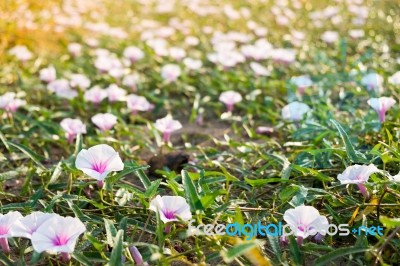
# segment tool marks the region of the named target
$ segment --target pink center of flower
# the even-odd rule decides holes
[[[105,162],[97,162],[92,165],[92,170],[93,170],[100,173],[101,174],[105,172],[107,165]]]
[[[167,210],[163,211],[164,216],[168,219],[175,219],[176,217],[175,212],[170,210]]]
[[[56,246],[62,246],[67,244],[69,239],[69,237],[65,235],[57,235],[53,240],[53,244]]]
[[[9,227],[5,226],[0,226],[0,235],[4,235],[8,233],[9,229]]]

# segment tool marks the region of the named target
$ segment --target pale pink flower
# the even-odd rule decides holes
[[[52,81],[47,85],[47,89],[52,92],[56,92],[55,93],[60,90],[63,90],[70,89],[69,82],[65,79],[59,79]]]
[[[83,149],[79,152],[76,158],[75,166],[89,176],[97,180],[98,185],[101,189],[103,187],[105,179],[110,172],[123,170],[124,165],[118,153],[110,146],[105,144],[101,144],[92,147],[87,150]]]
[[[393,74],[393,75],[388,78],[388,82],[391,84],[396,85],[400,85],[400,71],[397,71],[397,72]]]
[[[55,80],[56,80],[56,71],[54,67],[51,66],[40,70],[39,74],[40,76],[40,80],[46,83],[49,83]]]
[[[238,92],[232,91],[224,91],[226,92],[222,92],[219,97],[219,101],[224,103],[226,106],[228,112],[232,112],[235,104],[240,102],[242,101],[242,97]]]
[[[370,73],[362,77],[361,82],[362,85],[366,86],[367,90],[373,90],[377,92],[379,92],[383,89],[382,84],[383,86],[383,77],[380,75],[376,73]]]
[[[139,82],[139,78],[137,74],[131,74],[124,77],[122,83],[123,85],[128,87],[132,89],[134,91],[136,91],[138,80]]]
[[[106,90],[107,95],[109,102],[124,101],[126,97],[125,97],[127,92],[123,89],[119,87],[119,86],[115,84],[111,84]]]
[[[315,208],[311,206],[306,206],[302,205],[291,209],[286,210],[283,217],[285,221],[289,226],[295,237],[297,237],[297,241],[300,245],[304,239],[310,236],[325,235],[328,230],[329,226],[328,219],[324,216],[319,214],[319,211]]]
[[[0,109],[2,109],[8,112],[13,113],[20,107],[26,105],[26,101],[18,98],[16,98],[16,94],[13,92],[8,92],[3,95],[0,96]]]
[[[339,39],[339,35],[338,32],[332,31],[326,31],[321,35],[321,39],[325,42],[329,44],[331,44],[335,42]]]
[[[96,86],[88,90],[84,93],[84,98],[85,100],[93,103],[96,105],[97,105],[108,96],[106,90],[99,88],[101,87]]]
[[[153,105],[149,103],[147,99],[145,97],[136,95],[135,94],[131,94],[126,97],[127,102],[127,106],[130,111],[134,114],[135,114],[139,111],[147,111],[152,109],[153,107]]]
[[[161,220],[165,223],[179,221],[178,217],[185,221],[191,220],[192,216],[190,209],[190,207],[186,201],[186,199],[180,196],[163,196],[157,195],[150,203],[149,209],[155,212],[158,212]]]
[[[177,120],[172,119],[172,117],[168,116],[165,117],[161,119],[157,119],[155,123],[155,128],[163,133],[163,139],[165,143],[168,143],[172,132],[173,132],[182,128],[182,124]]]
[[[202,66],[202,61],[200,60],[195,59],[187,57],[183,61],[184,65],[190,70],[199,70]]]
[[[169,56],[173,59],[177,61],[179,61],[183,59],[186,55],[186,51],[184,49],[177,47],[172,47],[170,48],[169,49]]]
[[[271,73],[267,68],[256,62],[251,62],[250,65],[250,67],[256,75],[257,76],[269,76]]]
[[[63,129],[66,133],[66,138],[67,136],[68,143],[72,143],[72,142],[76,137],[79,134],[86,134],[86,127],[80,119],[76,119],[66,118],[62,120],[60,124]]]
[[[82,50],[82,45],[78,43],[70,43],[68,46],[68,52],[74,57],[76,57],[80,55]]]
[[[290,82],[296,86],[300,94],[303,95],[306,88],[307,88],[313,85],[313,83],[309,76],[307,75],[303,75],[301,76],[292,77],[290,80]]]
[[[94,115],[91,119],[91,120],[101,131],[105,131],[109,130],[113,128],[117,122],[117,118],[115,115],[108,113],[101,113]]]
[[[4,253],[9,253],[10,249],[8,243],[8,238],[14,237],[13,233],[12,228],[16,222],[23,217],[20,212],[16,211],[11,211],[6,214],[0,214],[0,246],[2,249]]]
[[[378,114],[380,122],[382,123],[385,121],[385,117],[387,110],[389,110],[396,102],[393,98],[389,97],[382,97],[378,98],[372,98],[367,101],[367,102]]]
[[[86,231],[85,225],[77,218],[69,217],[64,217],[56,215],[46,221],[33,233],[31,239],[33,248],[36,252],[40,253],[44,251],[55,253],[60,252],[61,256],[64,261],[68,261],[70,258],[70,253],[73,253],[77,241],[80,235]]]
[[[185,38],[185,42],[187,45],[194,46],[198,45],[200,41],[199,40],[197,37],[193,36],[188,36]]]
[[[130,46],[126,48],[125,49],[123,52],[123,56],[131,61],[131,63],[135,63],[136,62],[144,57],[144,52],[140,49],[138,47],[132,46]]]
[[[70,85],[75,88],[78,88],[82,90],[85,90],[90,87],[91,82],[87,76],[83,74],[72,74],[70,79]]]
[[[174,64],[166,64],[168,65],[164,65],[161,69],[161,75],[163,79],[169,82],[171,82],[176,81],[181,74],[181,70],[179,66]]]
[[[304,103],[298,102],[295,101],[285,106],[282,110],[282,117],[286,120],[288,120],[296,122],[300,121],[303,117],[310,109],[310,107]]]
[[[370,175],[376,173],[380,172],[380,171],[375,165],[371,164],[369,165],[354,165],[347,167],[343,173],[339,174],[337,178],[341,183],[342,184],[357,184],[362,194],[367,198],[368,198],[368,192],[366,188],[363,184],[368,182]]]
[[[45,222],[49,219],[55,217],[53,216],[58,216],[58,214],[52,213],[45,213],[40,211],[36,211],[26,216],[21,218],[14,224],[12,228],[13,236],[18,237],[22,237],[26,238],[31,239],[33,233]]]
[[[33,56],[33,55],[26,46],[18,45],[16,46],[15,46],[9,50],[9,54],[13,55],[14,56],[19,60],[23,62],[30,60]]]
[[[292,49],[286,49],[280,48],[278,49],[274,49],[271,55],[272,58],[275,62],[280,63],[287,65],[292,63],[295,62],[296,58],[296,51]]]

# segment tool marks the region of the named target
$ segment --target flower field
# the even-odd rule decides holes
[[[0,265],[366,265],[400,265],[400,150],[398,142],[400,135],[400,7],[396,1],[343,0],[327,1],[283,0],[223,0],[219,1],[177,0],[53,0],[49,1],[5,0],[0,7]]]

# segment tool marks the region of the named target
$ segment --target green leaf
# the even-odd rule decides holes
[[[196,212],[196,210],[204,210],[204,209],[195,186],[189,174],[186,170],[182,170],[182,173],[181,171],[183,186],[186,194],[186,198],[189,200],[189,204],[191,207],[192,212]]]
[[[245,181],[250,185],[254,187],[259,187],[269,183],[276,182],[285,182],[287,181],[281,178],[275,178],[257,179],[253,179],[245,178]]]
[[[82,150],[83,143],[83,139],[81,134],[78,134],[76,137],[75,147],[74,156],[75,157],[76,157],[78,153]]]
[[[157,192],[157,190],[161,182],[161,179],[160,179],[153,181],[149,187],[144,194],[146,198],[147,197],[150,198],[154,196]]]
[[[295,265],[303,265],[303,256],[295,237],[291,236],[289,236],[289,248],[290,254],[292,258]]]
[[[340,248],[318,258],[314,263],[314,265],[319,266],[329,265],[327,264],[329,263],[334,264],[334,260],[341,257],[353,254],[360,253],[368,252],[370,250],[366,248],[361,248],[343,247],[345,248]]]
[[[400,225],[400,218],[391,218],[384,216],[380,216],[380,222],[386,227],[390,228],[399,227]]]
[[[82,265],[88,266],[92,266],[93,264],[88,258],[81,253],[75,252],[73,254],[72,252],[72,257],[76,260]]]
[[[117,230],[114,225],[112,221],[108,219],[104,218],[103,218],[106,231],[107,244],[112,247],[113,247],[114,243],[114,238],[117,234]]]
[[[50,179],[49,184],[51,184],[55,183],[61,174],[62,170],[62,161],[60,161],[56,166],[54,170]]]
[[[280,245],[279,241],[280,243],[279,237],[272,236],[269,234],[267,234],[267,237],[273,251],[275,255],[279,262],[281,262],[282,259],[281,258],[282,253],[281,252]]]
[[[226,263],[230,263],[231,262],[236,258],[244,254],[254,248],[256,248],[260,246],[262,242],[262,241],[257,240],[253,240],[251,241],[247,241],[237,244],[231,248],[226,251],[222,251],[221,254],[222,257]]]
[[[123,230],[119,230],[116,235],[115,240],[115,241],[113,244],[113,248],[110,256],[110,260],[108,264],[108,265],[113,266],[122,266],[122,259],[123,243],[123,239],[124,231]]]
[[[344,143],[347,154],[349,158],[352,162],[366,162],[366,157],[362,154],[356,151],[353,146],[346,132],[340,124],[336,120],[332,119],[329,120],[334,124],[338,131]]]
[[[16,265],[14,261],[10,260],[3,252],[0,252],[0,261],[1,265],[10,266],[12,266]]]
[[[45,158],[32,151],[32,150],[25,146],[21,144],[14,143],[9,141],[7,141],[7,143],[8,145],[18,149],[34,161],[40,168],[45,169],[46,169],[41,163],[40,161],[45,159]]]

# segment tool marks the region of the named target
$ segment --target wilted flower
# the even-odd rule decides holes
[[[12,228],[15,223],[20,219],[23,217],[20,212],[16,211],[11,211],[6,214],[0,214],[0,246],[2,249],[4,253],[9,253],[10,249],[8,243],[8,238],[13,237],[13,233]]]
[[[119,87],[119,86],[115,84],[111,84],[106,90],[109,102],[123,101],[125,100],[125,96],[127,92],[123,89]]]
[[[104,99],[108,96],[106,91],[97,86],[96,86],[86,91],[84,95],[84,99],[87,101],[94,103],[96,105],[97,105]]]
[[[58,216],[58,214],[52,213],[45,213],[40,211],[36,211],[24,217],[22,217],[14,224],[12,228],[13,236],[18,237],[22,237],[31,239],[33,233],[45,222],[49,219],[55,216]]]
[[[298,90],[301,95],[304,94],[305,89],[313,85],[313,83],[309,76],[307,75],[301,75],[303,76],[292,77],[290,80],[290,82],[296,86]]]
[[[56,253],[57,252],[61,252],[62,259],[67,262],[70,258],[70,253],[74,252],[75,246],[79,236],[86,231],[85,225],[77,218],[69,217],[64,217],[56,215],[46,221],[33,233],[31,239],[33,248],[36,252],[40,253],[44,251]]]
[[[192,215],[190,211],[190,207],[186,201],[186,199],[180,196],[163,196],[157,195],[150,203],[149,209],[155,212],[158,212],[161,220],[165,223],[176,221],[179,221],[178,217],[183,220],[187,221],[191,219]]]
[[[370,73],[361,78],[361,84],[365,86],[366,86],[367,90],[373,90],[377,92],[381,91],[382,89],[383,81],[383,77],[376,73]]]
[[[80,55],[81,53],[82,48],[81,44],[77,43],[70,43],[68,46],[68,52],[74,57],[76,57]]]
[[[295,102],[290,103],[284,107],[283,106],[282,113],[282,117],[286,120],[288,120],[296,122],[300,121],[303,117],[310,109],[310,107],[306,104],[299,102],[295,101]]]
[[[181,74],[181,70],[179,66],[178,65],[170,64],[166,64],[168,65],[164,65],[161,69],[161,75],[163,79],[169,82],[172,82],[176,80]]]
[[[23,62],[24,62],[31,59],[33,56],[32,54],[26,46],[18,45],[9,50],[9,54],[13,55],[19,60]]]
[[[365,186],[363,184],[367,182],[371,174],[372,174],[380,172],[380,171],[375,165],[371,164],[369,165],[354,165],[347,167],[343,173],[338,175],[338,179],[341,183],[342,184],[357,184],[359,188],[361,193],[367,198],[368,198],[368,193]]]
[[[170,116],[167,116],[161,119],[157,119],[155,123],[155,128],[163,133],[163,139],[165,143],[168,143],[172,132],[178,130],[182,128],[182,124],[177,120],[173,120]]]
[[[129,247],[129,250],[131,255],[135,262],[135,265],[143,265],[143,260],[142,256],[136,246],[133,246]]]
[[[298,206],[293,209],[286,210],[283,217],[285,221],[290,227],[291,230],[297,238],[297,243],[301,244],[303,240],[309,236],[313,236],[318,234],[325,235],[328,230],[329,224],[327,218],[324,216],[319,214],[319,211],[315,208],[311,206],[303,206]]]
[[[144,52],[140,49],[138,47],[132,46],[128,46],[130,47],[126,47],[123,53],[123,56],[131,61],[131,63],[134,63],[139,60],[143,58],[144,56]]]
[[[72,74],[71,76],[70,85],[73,87],[78,88],[84,90],[90,87],[91,81],[83,74]]]
[[[250,65],[250,67],[254,72],[257,76],[269,76],[271,73],[267,68],[256,62],[251,62]]]
[[[40,76],[40,80],[44,82],[49,83],[55,80],[56,80],[56,71],[54,67],[51,66],[40,70],[39,74]]]
[[[139,111],[147,111],[153,108],[153,105],[149,103],[145,97],[136,95],[135,94],[131,94],[126,97],[127,105],[128,109],[134,114],[135,114]]]
[[[385,121],[385,117],[387,110],[391,108],[396,102],[393,98],[389,97],[382,97],[378,98],[372,98],[367,101],[367,102],[378,114],[380,122],[382,123]]]
[[[66,118],[62,120],[60,124],[63,129],[66,133],[66,135],[68,143],[71,143],[78,134],[85,134],[86,132],[86,127],[80,119],[76,119]]]
[[[117,122],[117,118],[115,115],[108,113],[101,113],[94,115],[91,119],[91,121],[102,131],[106,131],[112,129]]]
[[[222,92],[219,97],[219,101],[223,102],[226,106],[228,112],[232,112],[235,104],[240,102],[242,101],[242,97],[238,92],[232,91],[224,91],[226,92]]]
[[[87,150],[83,149],[79,152],[76,158],[75,166],[89,176],[96,179],[99,187],[102,188],[104,184],[104,180],[110,172],[115,171],[120,171],[124,169],[124,165],[118,153],[110,146],[105,144],[101,144],[92,147]]]

